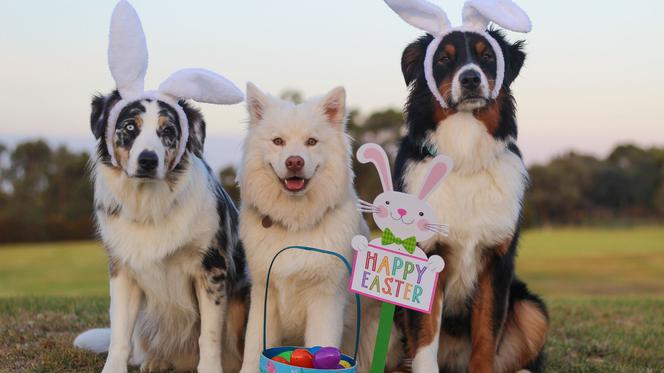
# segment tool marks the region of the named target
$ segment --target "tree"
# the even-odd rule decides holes
[[[219,178],[223,188],[224,188],[236,205],[239,206],[240,202],[240,192],[239,187],[236,181],[237,172],[233,166],[229,165],[222,169],[219,173]]]

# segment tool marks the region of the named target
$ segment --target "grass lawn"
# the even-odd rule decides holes
[[[626,229],[564,229],[527,231],[523,234],[517,271],[533,290],[543,295],[550,308],[552,327],[547,345],[549,372],[664,372],[664,227],[641,227]],[[108,325],[107,273],[103,250],[95,243],[61,243],[55,244],[0,246],[0,371],[75,372],[100,371],[104,358],[73,349],[70,344],[77,333],[90,327]]]

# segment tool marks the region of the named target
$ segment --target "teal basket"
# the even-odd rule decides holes
[[[270,359],[286,351],[291,351],[301,347],[288,346],[269,348],[266,347],[267,312],[268,291],[272,267],[277,257],[285,251],[295,249],[335,256],[342,261],[350,275],[351,271],[351,267],[348,261],[341,255],[335,252],[304,246],[288,246],[278,252],[273,258],[270,264],[267,275],[264,302],[263,337],[263,349],[260,360],[260,373],[296,373],[323,372],[356,373],[356,359],[359,345],[360,331],[360,299],[359,295],[355,294],[357,313],[355,344],[354,353],[353,357],[342,354],[341,359],[346,361],[350,364],[350,368],[338,369],[319,369],[298,367],[278,362]]]

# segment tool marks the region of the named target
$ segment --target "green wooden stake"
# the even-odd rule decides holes
[[[391,332],[395,310],[395,305],[387,303],[382,303],[381,307],[379,323],[373,357],[371,367],[371,373],[384,373]]]

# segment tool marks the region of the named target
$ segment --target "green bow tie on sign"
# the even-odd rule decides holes
[[[401,245],[407,252],[411,254],[415,251],[417,242],[416,241],[416,237],[414,236],[403,239],[396,237],[390,229],[386,228],[383,232],[381,239],[381,245],[397,244]]]

